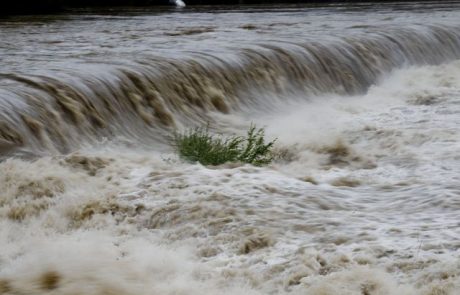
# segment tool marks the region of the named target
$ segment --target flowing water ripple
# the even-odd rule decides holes
[[[83,12],[53,16],[0,19],[0,241],[0,294],[367,294],[456,295],[460,289],[459,175],[460,167],[460,63],[459,6],[457,2],[422,4],[297,6],[246,8],[190,8],[168,11]],[[211,124],[213,133],[240,134],[252,123],[265,127],[267,138],[277,138],[275,149],[280,156],[266,168],[232,163],[210,168],[177,159],[168,143],[172,130]]]

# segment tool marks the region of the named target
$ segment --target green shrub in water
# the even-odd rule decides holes
[[[210,134],[208,128],[197,128],[186,131],[182,133],[174,133],[173,144],[177,152],[182,159],[193,162],[198,162],[204,165],[218,165],[229,162],[238,162],[247,163],[258,166],[268,164],[272,161],[274,156],[272,150],[275,140],[265,144],[265,133],[263,128],[257,129],[255,125],[251,125],[246,136],[231,136],[226,138],[221,135],[214,135]]]

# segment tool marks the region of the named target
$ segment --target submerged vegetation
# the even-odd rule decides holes
[[[198,162],[204,165],[218,165],[230,162],[236,162],[247,163],[258,166],[268,164],[273,160],[274,156],[272,150],[275,140],[266,143],[264,129],[258,129],[255,125],[251,125],[246,136],[235,136],[225,137],[221,135],[211,135],[208,127],[195,128],[181,133],[175,132],[173,138],[173,144],[179,156],[183,159],[193,162]]]

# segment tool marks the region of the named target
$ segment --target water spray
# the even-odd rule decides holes
[[[180,7],[181,8],[186,6],[186,4],[181,0],[171,0],[169,1],[176,5],[176,7]]]

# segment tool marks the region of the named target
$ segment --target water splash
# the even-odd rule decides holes
[[[183,2],[185,1],[179,0],[172,0],[173,2],[176,6],[177,7],[182,8],[186,6],[187,5]]]

